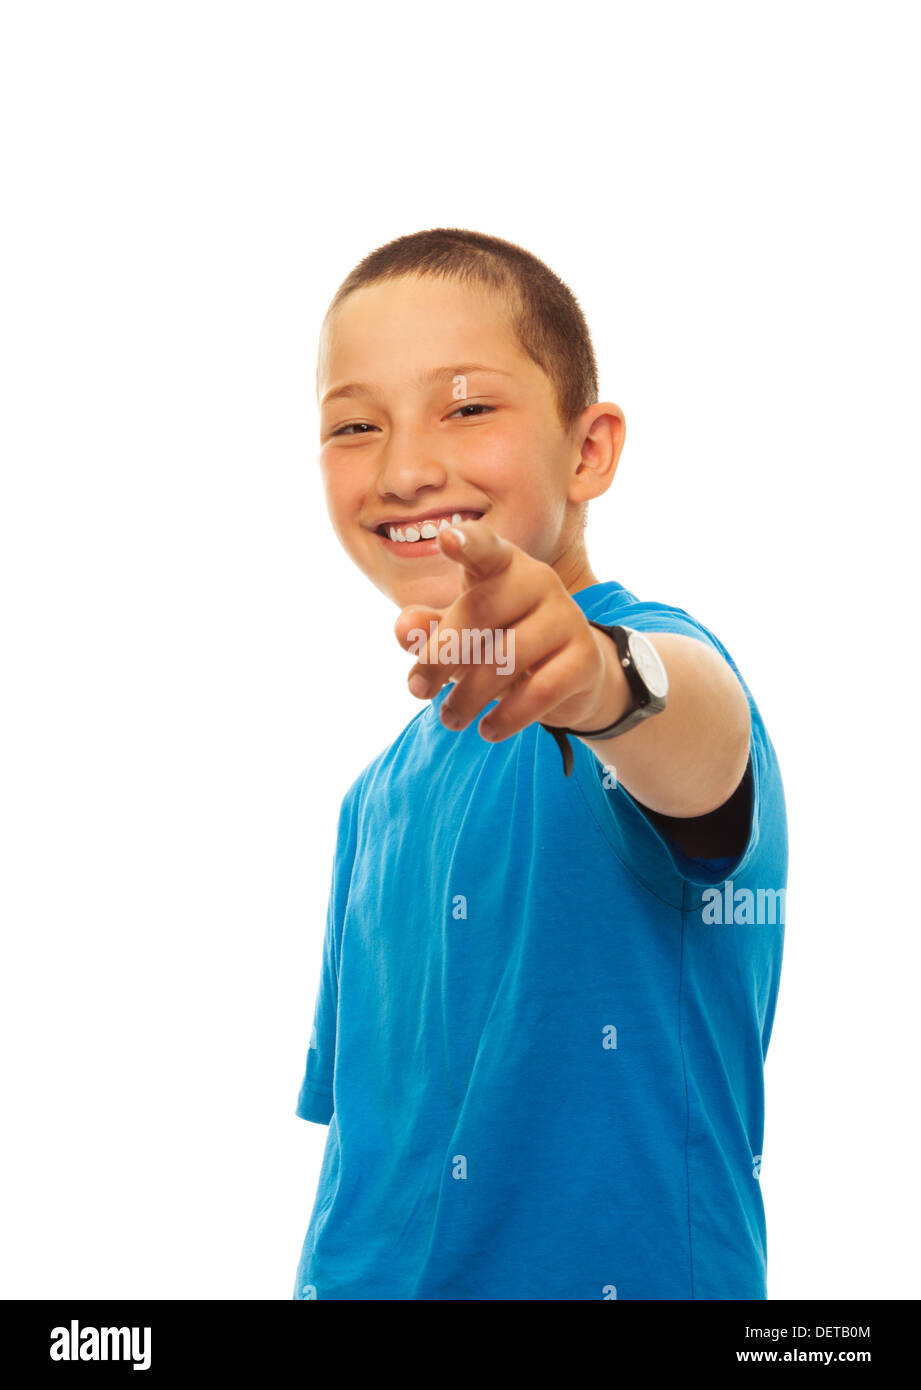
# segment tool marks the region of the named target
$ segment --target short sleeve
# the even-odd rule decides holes
[[[686,885],[710,885],[745,872],[759,851],[767,801],[773,818],[786,824],[782,789],[774,751],[753,697],[729,652],[716,636],[684,610],[660,604],[636,602],[605,617],[593,612],[586,616],[603,623],[617,623],[647,633],[664,632],[688,636],[709,645],[723,657],[738,678],[748,701],[751,718],[749,757],[744,777],[748,784],[749,820],[746,842],[740,853],[715,859],[689,858],[671,837],[660,831],[616,778],[616,769],[606,768],[588,746],[578,740],[574,741],[575,772],[598,822],[616,852],[634,875],[656,894],[680,907]]]
[[[357,815],[361,777],[346,793],[340,808],[336,846],[323,943],[320,975],[304,1071],[296,1106],[296,1114],[301,1118],[317,1123],[328,1124],[334,1112],[334,1086],[338,1015],[339,964],[343,923],[355,854]]]

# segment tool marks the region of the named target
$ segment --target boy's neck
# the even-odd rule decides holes
[[[578,546],[564,552],[554,563],[553,567],[566,588],[568,593],[572,594],[599,582],[591,568],[584,546]]]

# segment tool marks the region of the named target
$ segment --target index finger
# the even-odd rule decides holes
[[[516,549],[513,544],[502,537],[482,518],[465,520],[444,528],[438,533],[440,547],[445,554],[462,565],[470,582],[475,582],[492,576],[507,568],[511,562]]]

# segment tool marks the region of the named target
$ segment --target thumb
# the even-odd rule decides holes
[[[404,650],[412,652],[419,660],[424,658],[427,644],[431,634],[430,624],[439,622],[442,615],[442,610],[421,605],[411,605],[401,611],[394,625],[394,631],[398,641]]]

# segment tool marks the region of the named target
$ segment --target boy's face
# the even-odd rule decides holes
[[[320,342],[318,386],[321,420],[321,466],[329,514],[343,547],[366,576],[401,608],[415,603],[445,608],[459,595],[461,568],[441,553],[436,538],[400,542],[389,539],[389,523],[405,528],[431,517],[481,515],[500,535],[557,569],[570,592],[584,552],[577,508],[585,492],[571,493],[582,437],[563,431],[550,378],[524,353],[505,317],[501,299],[485,290],[435,278],[407,276],[353,291],[329,320]]]

